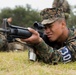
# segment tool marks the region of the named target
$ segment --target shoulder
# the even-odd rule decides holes
[[[70,29],[71,34],[74,34],[72,35],[76,37],[76,29],[75,28],[71,28],[73,29]]]
[[[74,28],[75,29],[71,28],[73,29],[69,29],[69,33],[68,38],[67,40],[71,41],[72,40],[76,40],[76,29]]]

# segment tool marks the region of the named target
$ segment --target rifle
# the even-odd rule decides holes
[[[4,32],[3,33],[6,37],[8,41],[9,42],[13,42],[14,39],[17,38],[25,39],[30,37],[32,34],[27,28],[22,27],[10,24],[10,22],[9,24],[6,17],[4,20],[3,18],[3,26],[4,27],[0,28],[0,32]],[[42,25],[36,21],[33,26],[34,26],[34,29],[39,32],[40,36],[44,35],[43,34],[43,30],[42,32],[43,26],[44,25]]]

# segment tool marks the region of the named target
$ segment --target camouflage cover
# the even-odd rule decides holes
[[[46,8],[42,10],[40,14],[41,15],[43,20],[42,23],[43,25],[52,23],[58,19],[60,18],[64,18],[65,16],[62,9],[60,8]]]
[[[69,17],[71,8],[70,10],[70,6],[67,0],[54,0],[52,6],[54,8],[62,8],[65,15],[65,16],[66,21]]]

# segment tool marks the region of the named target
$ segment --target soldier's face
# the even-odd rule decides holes
[[[44,30],[45,35],[46,34],[50,41],[55,41],[59,39],[63,34],[63,27],[62,22],[56,21],[54,23],[47,25],[45,25]]]

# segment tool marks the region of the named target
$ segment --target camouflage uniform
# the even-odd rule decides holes
[[[35,45],[35,47],[38,52],[38,54],[41,59],[42,60],[46,63],[51,63],[55,64],[59,62],[59,61],[62,62],[66,63],[71,61],[75,61],[76,59],[76,30],[69,30],[69,35],[67,40],[61,44],[60,45],[55,42],[50,43],[52,42],[46,44],[46,42],[49,40],[44,41],[43,39],[42,42],[37,45]],[[56,9],[58,8],[48,8],[44,9],[41,13],[41,15],[43,19],[42,24],[44,25],[49,23],[53,23],[55,21],[59,18],[64,18],[64,14],[60,8]]]
[[[7,42],[5,37],[1,32],[0,35],[0,51],[2,51],[6,45]]]

